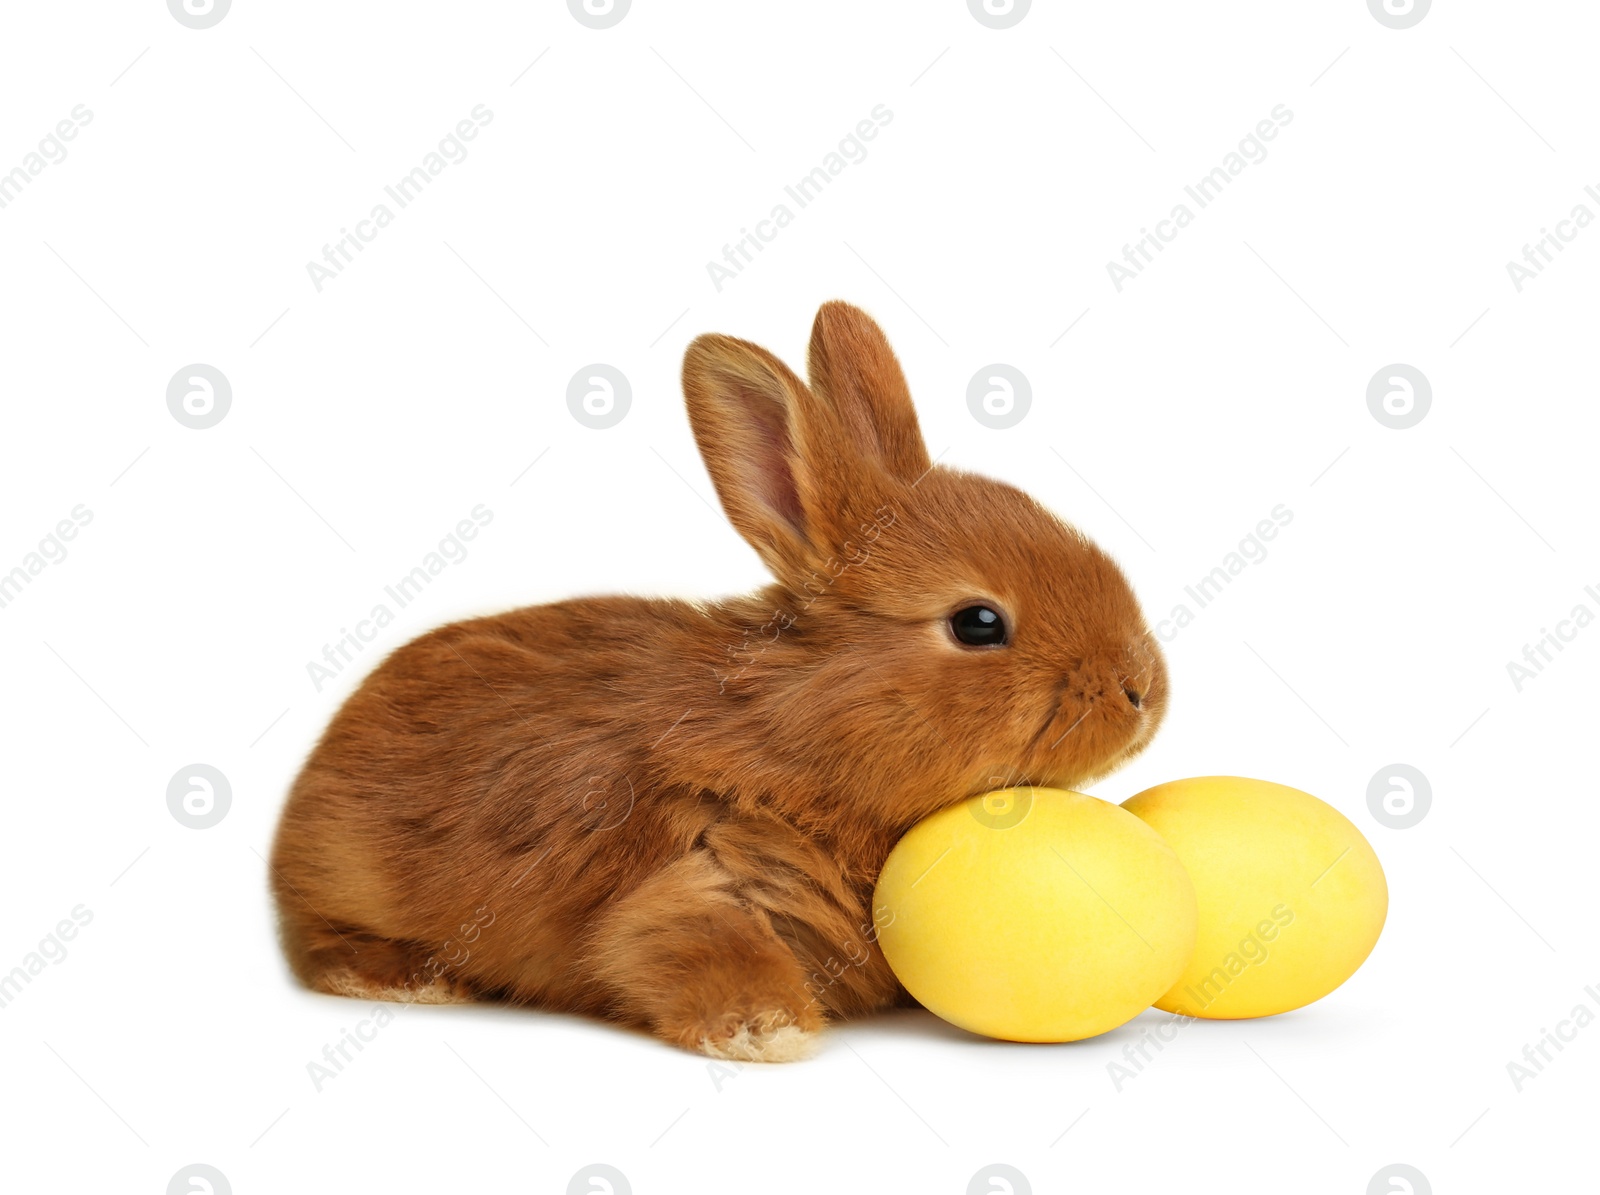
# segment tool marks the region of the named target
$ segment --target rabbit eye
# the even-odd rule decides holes
[[[959,642],[969,646],[980,647],[1003,646],[1007,639],[1005,623],[1000,614],[989,606],[975,605],[960,610],[951,616],[950,621],[952,632]]]

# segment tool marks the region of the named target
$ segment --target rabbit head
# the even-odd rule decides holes
[[[755,344],[719,335],[701,336],[686,352],[683,380],[692,428],[726,513],[778,580],[765,596],[775,615],[733,653],[723,698],[763,710],[764,751],[808,763],[818,792],[846,794],[860,812],[876,821],[901,822],[971,794],[1023,783],[1075,788],[1107,773],[1149,743],[1168,704],[1166,665],[1126,577],[1104,551],[1018,488],[931,462],[901,368],[877,324],[855,307],[832,301],[816,317],[809,350],[809,385]]]

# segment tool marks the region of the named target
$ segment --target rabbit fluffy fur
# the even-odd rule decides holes
[[[440,627],[392,653],[340,708],[297,778],[281,818],[270,867],[285,951],[296,977],[315,991],[405,1001],[503,1000],[638,1025],[675,1044],[723,1058],[778,1061],[805,1056],[825,1023],[909,1002],[878,949],[871,891],[887,852],[918,819],[971,795],[1014,783],[1080,788],[1144,748],[1167,706],[1166,666],[1128,583],[1107,554],[1018,489],[930,461],[901,369],[879,327],[860,310],[834,301],[816,315],[805,381],[756,344],[704,335],[687,348],[682,378],[692,430],[727,515],[777,579],[758,594],[713,602],[590,596]],[[978,603],[1004,615],[1007,643],[968,647],[952,633],[951,614]]]

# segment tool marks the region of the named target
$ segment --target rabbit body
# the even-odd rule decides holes
[[[711,603],[615,597],[573,599],[441,627],[392,653],[341,707],[297,779],[282,816],[270,867],[285,952],[299,980],[320,992],[415,1001],[506,1000],[640,1025],[673,1043],[720,1057],[782,1061],[809,1053],[823,1024],[907,1001],[878,948],[871,889],[889,849],[920,818],[973,794],[1019,782],[1079,787],[1146,745],[1166,708],[1166,668],[1123,575],[1102,551],[1016,489],[929,462],[899,367],[878,327],[857,309],[831,302],[817,315],[806,384],[762,348],[726,337],[703,336],[688,349],[683,378],[692,426],[726,512],[778,578],[753,596]],[[1004,621],[1005,641],[974,645],[960,640],[953,614],[979,605]]]

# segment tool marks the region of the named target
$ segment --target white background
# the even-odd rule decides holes
[[[1592,121],[1596,13],[1586,4],[1441,3],[1412,29],[1386,28],[1357,0],[1311,5],[1038,5],[1012,29],[987,29],[960,3],[638,3],[613,29],[587,29],[560,4],[237,3],[213,29],[186,29],[159,2],[8,5],[0,48],[0,171],[16,166],[80,103],[93,119],[0,213],[5,435],[0,440],[0,571],[9,571],[79,503],[93,520],[0,614],[8,792],[0,862],[0,972],[18,964],[79,904],[94,919],[0,1014],[7,1188],[160,1193],[186,1163],[215,1165],[237,1192],[562,1191],[586,1163],[617,1166],[635,1191],[962,1191],[986,1163],[1015,1165],[1035,1190],[1362,1192],[1387,1163],[1417,1166],[1436,1192],[1568,1189],[1594,1122],[1600,1028],[1588,1028],[1519,1094],[1505,1067],[1600,985],[1593,917],[1595,626],[1517,691],[1506,665],[1600,586],[1594,524],[1596,228],[1586,229],[1519,294],[1505,267],[1600,184]],[[799,367],[817,304],[839,296],[872,310],[902,356],[933,452],[1027,488],[1112,550],[1159,621],[1280,502],[1294,521],[1168,648],[1175,701],[1154,746],[1095,793],[1116,802],[1160,780],[1219,772],[1269,777],[1320,794],[1368,834],[1390,877],[1391,919],[1366,967],[1322,1003],[1274,1020],[1194,1025],[1119,1092],[1106,1071],[1141,1023],[1074,1046],[986,1043],[916,1012],[835,1028],[815,1060],[719,1076],[701,1059],[600,1024],[497,1007],[408,1008],[318,1093],[305,1067],[371,1007],[298,991],[276,951],[263,862],[283,796],[317,733],[380,654],[444,620],[588,592],[724,595],[762,584],[760,563],[721,517],[687,428],[676,373],[687,340],[713,329],[762,342]],[[318,692],[306,667],[481,502],[494,521],[362,656]],[[880,103],[894,114],[859,160],[719,293],[705,268]],[[305,268],[480,103],[494,119],[443,174],[319,294]],[[1251,165],[1119,294],[1105,267],[1281,103],[1294,117]],[[1033,408],[1009,431],[981,426],[965,403],[973,372],[1000,361],[1031,379]],[[632,410],[608,431],[581,426],[566,409],[567,380],[599,361],[631,381]],[[198,761],[227,775],[233,805],[215,828],[186,829],[167,810],[168,779]],[[1386,428],[1367,410],[1368,379],[1396,361],[1427,375],[1433,406],[1409,431]],[[234,399],[220,424],[193,431],[167,411],[167,381],[191,362],[222,370]],[[1398,761],[1427,775],[1434,804],[1413,829],[1387,829],[1367,810],[1368,781]]]

